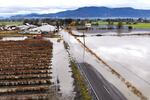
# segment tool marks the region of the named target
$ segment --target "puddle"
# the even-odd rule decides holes
[[[74,78],[73,80],[72,75],[71,68],[68,66],[70,65],[69,60],[68,54],[65,49],[63,43],[63,41],[59,42],[58,43],[57,39],[49,39],[53,44],[53,51],[52,66],[52,77],[53,77],[52,81],[57,85],[59,85],[60,89],[60,94],[61,92],[62,96],[61,100],[73,100],[75,96],[74,87],[73,82],[74,84]]]
[[[0,40],[5,41],[21,41],[27,39],[27,37],[4,37]]]

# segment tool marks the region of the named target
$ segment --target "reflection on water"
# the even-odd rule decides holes
[[[104,32],[106,33],[97,32],[99,33],[93,32],[89,33],[85,31],[80,32],[82,31],[78,31],[74,30],[73,33],[74,34],[76,35],[74,36],[83,37],[83,33],[86,37],[97,36],[131,36],[135,35],[136,36],[141,36],[139,35],[143,36],[141,35],[149,36],[150,35],[150,31],[135,31],[127,32],[123,33],[122,30],[118,30],[118,32],[112,32],[114,31],[110,32]]]
[[[104,25],[100,26],[93,26],[89,29],[87,30],[77,30],[79,28],[74,29],[80,32],[80,33],[91,34],[97,34],[95,33],[100,34],[115,33],[115,34],[120,35],[123,33],[129,33],[127,34],[138,33],[150,33],[150,29],[128,29],[127,25],[126,27],[125,25],[124,28],[120,29],[118,29],[115,27],[109,29],[108,27],[107,29],[107,25]],[[81,25],[80,27],[82,27]]]
[[[89,48],[100,57],[108,64],[119,73],[126,79],[139,89],[145,96],[149,97],[150,87],[149,86],[150,78],[149,80],[150,74],[149,72],[150,70],[149,66],[150,64],[148,60],[150,57],[149,53],[150,45],[149,46],[150,40],[148,36],[121,36],[123,37],[115,36],[109,36],[111,34],[117,34],[114,32],[109,32],[108,36],[103,36],[99,37],[96,36],[92,37],[93,33],[86,33],[85,31],[85,35],[88,35],[88,37],[85,37],[85,45]],[[120,83],[120,81],[109,74],[109,72],[102,63],[100,63],[92,56],[87,51],[85,52],[80,43],[76,41],[76,39],[65,31],[61,31],[61,33],[66,42],[69,44],[70,48],[71,55],[80,63],[81,62],[87,62],[90,64],[97,70],[110,82],[115,86],[130,100],[137,100],[137,97],[130,92],[126,87],[124,87],[123,83]],[[83,35],[81,34],[84,34],[77,31],[73,31],[73,34]],[[75,37],[77,38],[84,43],[83,41],[83,37]],[[120,33],[123,34],[130,34],[128,33]],[[132,34],[136,34],[133,31]]]
[[[86,46],[87,46],[93,51],[107,61],[110,65],[117,66],[119,67],[124,66],[135,73],[137,76],[142,77],[143,80],[146,80],[150,85],[150,78],[149,80],[150,75],[149,71],[150,71],[149,65],[150,67],[150,63],[148,60],[150,57],[150,51],[149,53],[150,46],[149,41],[150,43],[150,38],[145,36],[146,37],[134,36],[136,37],[132,36],[133,37],[128,36],[124,37],[112,36],[103,37],[104,36],[100,37],[86,37]],[[83,43],[83,39],[81,38],[80,39]],[[116,63],[121,65],[115,65]],[[126,66],[127,65],[129,66]]]
[[[2,41],[19,41],[27,39],[27,37],[4,37],[3,36]]]
[[[53,51],[52,66],[52,74],[53,79],[52,81],[57,85],[59,85],[60,89],[60,94],[61,92],[62,96],[61,100],[73,100],[74,96],[75,96],[74,89],[74,84],[73,86],[74,79],[72,77],[71,68],[69,67],[70,63],[69,62],[69,58],[67,53],[65,49],[62,40],[61,42],[57,42],[57,39],[51,39],[51,40],[53,43]]]

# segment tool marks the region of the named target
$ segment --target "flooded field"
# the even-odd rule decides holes
[[[60,97],[59,95],[60,100],[74,100],[75,95],[74,88],[74,79],[72,77],[72,72],[70,66],[69,68],[70,64],[70,60],[67,52],[64,47],[63,40],[62,40],[58,42],[58,38],[48,38],[50,39],[46,38],[49,40],[53,43],[53,49],[52,66],[52,83],[53,81],[56,86],[57,84],[58,91],[60,95]]]
[[[129,32],[121,33],[113,32],[99,33],[84,33],[87,31],[81,32],[74,30],[73,32],[75,36],[83,37],[84,34],[86,37],[90,37],[97,36],[95,37],[104,36],[150,36],[150,32],[148,31],[149,32],[145,31],[137,31]]]
[[[127,25],[126,27],[125,25],[123,29],[117,29],[117,27],[116,26],[112,26],[112,29],[107,29],[108,25],[102,25],[100,26],[92,26],[90,29],[86,30],[78,30],[81,34],[82,33],[84,32],[85,33],[92,34],[99,33],[97,34],[106,33],[117,33],[115,34],[122,33],[132,33],[136,32],[141,33],[149,33],[150,31],[150,29],[149,28],[145,29],[140,28],[142,29],[138,28],[128,29]],[[74,30],[76,30],[78,29],[74,28]],[[79,26],[82,27],[84,26]]]
[[[69,43],[73,57],[79,62],[86,62],[90,64],[102,74],[106,79],[107,80],[115,86],[130,100],[138,100],[138,98],[134,95],[136,95],[142,99],[144,97],[140,97],[140,95],[134,94],[135,92],[127,86],[124,84],[131,83],[134,87],[135,85],[134,89],[138,89],[139,93],[146,97],[148,99],[150,98],[149,95],[150,86],[149,82],[150,82],[149,78],[150,76],[149,72],[150,70],[149,68],[150,64],[148,60],[150,56],[149,55],[150,44],[149,46],[150,39],[149,36],[121,36],[100,36],[102,37],[95,36],[91,36],[85,37],[85,45],[93,52],[99,57],[107,64],[105,65],[100,62],[83,48],[83,45],[78,42],[77,40],[78,39],[84,43],[83,38],[84,37],[76,37],[76,38],[68,34],[64,31],[61,32],[61,33],[66,41]],[[124,78],[123,80],[128,81],[124,83],[119,79],[115,78],[113,74],[109,71],[109,69],[105,67],[106,65],[110,67],[119,73]],[[82,34],[78,32],[76,31],[72,31],[78,33],[73,33],[76,34]],[[86,35],[90,33],[85,34]]]
[[[148,60],[149,60],[150,56],[150,51],[149,53],[150,45],[150,37],[148,36],[127,36],[123,37],[113,36],[106,36],[104,37],[86,37],[85,40],[85,45],[98,55],[100,57],[109,65],[113,68],[123,76],[127,79],[133,84],[146,95],[149,96],[150,84],[150,78],[149,80],[150,74],[150,67],[149,69],[150,64]],[[79,39],[83,42],[83,40],[84,39],[80,38]]]
[[[73,33],[77,35],[83,35],[83,34],[87,36],[122,36],[137,35],[150,35],[150,29],[134,29],[130,30],[125,28],[126,29],[101,29],[101,27],[95,26],[93,26],[92,29],[84,30],[78,30],[74,29]]]
[[[50,78],[51,80],[50,64],[52,53],[51,55],[52,49],[52,45],[53,44],[48,41],[42,40],[26,40],[22,41],[0,41],[0,99],[3,100],[27,100],[31,99],[38,100],[43,100],[51,98],[51,99],[54,98],[53,92],[51,88],[51,83]]]

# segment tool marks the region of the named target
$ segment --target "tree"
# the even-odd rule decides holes
[[[25,24],[31,22],[27,19],[26,18],[23,22],[24,26]]]
[[[132,30],[134,28],[132,26],[128,26],[128,30]]]
[[[74,20],[72,19],[65,19],[64,21],[65,25],[67,25],[72,24],[70,23]]]
[[[113,21],[109,20],[108,21],[108,29],[113,29],[114,23]]]
[[[123,28],[123,23],[122,22],[118,22],[117,28],[119,29]]]

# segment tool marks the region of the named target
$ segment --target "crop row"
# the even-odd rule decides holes
[[[49,41],[41,40],[35,40],[29,39],[31,40],[17,41],[0,41],[0,98],[3,98],[3,100],[15,100],[19,98],[26,100],[31,99],[37,100],[41,99],[48,99],[48,92],[50,91],[51,79],[51,66],[52,49],[52,45]]]

